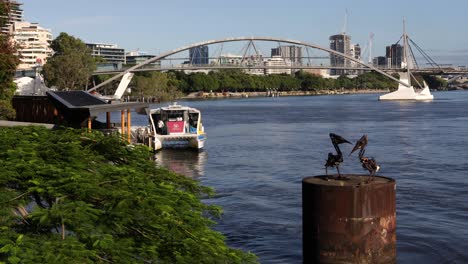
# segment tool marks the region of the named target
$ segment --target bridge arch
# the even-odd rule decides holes
[[[357,59],[340,52],[324,47],[311,43],[294,40],[280,38],[268,37],[235,37],[231,38],[227,38],[200,42],[179,48],[163,53],[153,58],[147,60],[139,64],[129,68],[122,72],[114,76],[100,84],[88,90],[90,92],[95,90],[121,77],[126,73],[134,71],[143,66],[154,62],[177,53],[201,46],[222,43],[228,42],[251,41],[260,41],[279,42],[298,45],[304,46],[324,51],[334,55],[340,56],[379,73],[407,87],[411,87],[408,84],[398,79],[371,65],[369,65]]]

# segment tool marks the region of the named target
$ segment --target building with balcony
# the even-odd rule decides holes
[[[20,63],[16,69],[21,70],[28,69],[45,64],[53,52],[50,46],[52,39],[51,30],[40,27],[38,23],[20,22],[15,22],[12,27],[12,36],[13,40],[18,46],[17,50],[20,58]]]
[[[100,57],[104,59],[106,64],[112,64],[121,65],[126,63],[125,50],[121,48],[114,44],[92,43],[86,43],[86,46],[91,49],[92,53],[90,54],[95,57]]]
[[[155,57],[155,55],[150,55],[145,52],[137,51],[134,51],[126,53],[126,64],[129,65],[136,65],[141,63],[149,59],[151,59]],[[156,61],[142,67],[147,68],[161,68],[161,61]]]
[[[267,68],[265,69],[265,73],[266,75],[275,74],[291,74],[291,70],[289,67],[291,66],[291,62],[290,61],[285,59],[280,56],[272,56],[274,57],[268,59],[264,61],[264,65],[267,67],[276,67],[274,68]],[[280,67],[287,67],[289,68],[278,68]]]
[[[21,8],[22,3],[19,2],[14,0],[6,0],[4,1],[7,7],[8,11],[8,15],[6,16],[2,16],[3,19],[5,19],[5,24],[1,25],[0,32],[2,34],[13,34],[13,26],[15,22],[22,22],[23,20],[23,11]]]
[[[242,57],[241,55],[229,54],[223,54],[219,56],[215,62],[215,64],[220,65],[227,65],[227,66],[231,65],[233,66],[240,65],[242,61]]]
[[[253,68],[254,67],[260,67],[264,66],[264,60],[262,55],[260,54],[252,54],[254,55],[247,56],[242,58],[241,63],[241,64],[252,68],[244,70],[245,73],[255,75],[264,75],[265,73],[264,69],[262,68]]]

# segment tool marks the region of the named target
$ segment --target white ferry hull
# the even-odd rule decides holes
[[[203,149],[206,138],[206,135],[200,135],[186,134],[184,135],[157,135],[154,144],[154,149],[159,150],[165,148],[184,148]]]

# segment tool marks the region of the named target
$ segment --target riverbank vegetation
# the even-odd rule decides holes
[[[397,83],[380,74],[371,72],[362,74],[354,78],[350,78],[346,76],[341,76],[336,79],[325,78],[301,71],[298,72],[293,75],[282,74],[266,75],[253,75],[245,73],[241,70],[229,70],[210,71],[208,74],[199,72],[187,74],[181,71],[142,73],[136,73],[134,78],[129,86],[132,88],[131,96],[134,98],[153,98],[158,101],[162,101],[173,100],[184,95],[196,92],[211,92],[215,93],[232,92],[265,92],[269,90],[274,90],[283,92],[304,91],[347,90],[368,90],[397,89]],[[104,88],[110,91],[116,89],[109,86]],[[107,77],[100,77],[104,81]]]
[[[105,137],[101,133],[70,129],[49,130],[38,127],[22,127],[18,128],[4,128],[0,130],[0,262],[17,263],[256,263],[256,257],[252,254],[230,248],[225,244],[224,237],[210,228],[214,223],[213,218],[221,214],[220,208],[203,203],[200,199],[213,194],[213,190],[202,186],[193,180],[156,166],[150,159],[150,153],[145,146],[128,146],[117,137]]]
[[[394,90],[398,88],[398,83],[376,72],[369,72],[361,74],[353,78],[348,77],[344,75],[335,79],[327,78],[301,71],[297,72],[293,75],[280,74],[270,75],[253,75],[245,73],[241,70],[220,70],[207,73],[209,74],[199,72],[187,74],[181,71],[147,74],[137,73],[135,80],[129,85],[132,86],[132,96],[143,97],[149,98],[154,96],[159,101],[163,101],[167,98],[175,98],[183,94],[188,94],[196,92],[211,92],[215,93],[230,92],[265,92],[272,89],[278,91],[285,92],[304,91],[308,92],[312,91],[321,92],[329,90],[339,90],[343,92],[351,90],[364,90],[368,91],[377,90]],[[447,85],[443,81],[434,77],[429,76],[416,76],[421,83],[423,79],[427,81],[431,88],[438,89]],[[155,79],[154,75],[158,76],[156,81],[149,81]],[[398,75],[393,76],[398,78]]]
[[[281,91],[305,91],[331,89],[360,89],[389,89],[396,88],[395,82],[386,77],[376,73],[366,73],[353,78],[342,76],[336,79],[325,78],[301,71],[296,72],[294,75],[281,74],[269,75],[251,75],[239,70],[221,70],[211,72],[207,74],[199,73],[186,74],[182,72],[178,72],[174,73],[178,81],[180,82],[179,87],[185,93],[189,93],[199,91],[207,92],[211,91],[215,92],[232,91],[262,92],[268,89],[273,89]]]

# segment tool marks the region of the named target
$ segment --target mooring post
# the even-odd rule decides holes
[[[89,117],[88,116],[87,125],[88,132],[91,132],[92,126],[92,119],[93,118]]]
[[[344,175],[344,179],[338,180],[331,177],[323,176],[307,177],[302,180],[303,217],[303,263],[396,263],[396,181],[390,178],[375,176],[372,181],[368,181],[368,175]]]
[[[127,140],[130,145],[131,142],[131,109],[127,109]]]
[[[121,110],[121,134],[123,140],[125,133],[125,111],[123,110]]]
[[[110,129],[111,127],[111,121],[110,123],[111,117],[110,112],[106,112],[106,125],[107,129]]]

